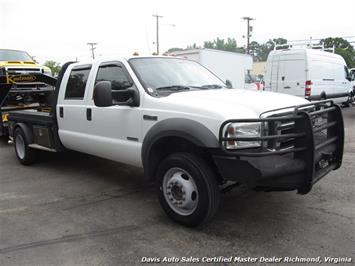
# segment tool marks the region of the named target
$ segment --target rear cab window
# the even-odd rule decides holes
[[[84,98],[86,87],[88,80],[89,74],[91,69],[91,65],[84,65],[82,66],[77,66],[72,69],[69,76],[65,92],[64,100],[83,100]]]

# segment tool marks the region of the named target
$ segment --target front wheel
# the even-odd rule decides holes
[[[169,217],[181,224],[188,226],[196,226],[208,222],[216,213],[219,207],[220,193],[216,176],[209,166],[207,165],[205,161],[195,155],[188,153],[176,153],[169,156],[161,162],[158,171],[158,193],[160,204]]]

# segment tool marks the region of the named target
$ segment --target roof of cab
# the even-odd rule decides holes
[[[178,57],[170,56],[145,56],[141,55],[143,56],[111,56],[107,57],[102,56],[92,60],[81,61],[73,63],[73,66],[88,65],[98,62],[118,61],[127,61],[131,59],[140,58],[170,58],[186,60],[186,59]]]

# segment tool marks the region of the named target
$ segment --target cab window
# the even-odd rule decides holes
[[[65,99],[68,99],[81,100],[84,98],[86,85],[90,71],[91,67],[88,67],[84,68],[76,68],[71,71],[68,81],[65,94]]]
[[[122,90],[132,86],[132,84],[128,78],[122,66],[117,64],[108,64],[106,65],[100,66],[97,75],[96,79],[95,84],[101,81],[110,81],[112,86],[112,90]]]
[[[349,80],[350,82],[351,80],[351,76],[349,72],[347,67],[345,65],[344,67],[345,75],[345,79]]]

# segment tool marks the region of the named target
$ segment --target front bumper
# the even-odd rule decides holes
[[[236,181],[252,187],[256,187],[266,190],[292,190],[297,189],[300,194],[307,194],[315,183],[331,171],[340,167],[342,162],[344,139],[344,127],[341,109],[331,101],[322,101],[294,107],[292,112],[285,112],[281,109],[271,111],[262,115],[260,119],[242,119],[225,121],[221,126],[219,136],[220,150],[214,153],[214,159],[221,176],[226,179]],[[261,137],[225,137],[225,125],[236,122],[240,123],[259,122],[264,124],[267,129]],[[254,141],[261,141],[261,147],[256,149],[226,150],[225,141]]]

